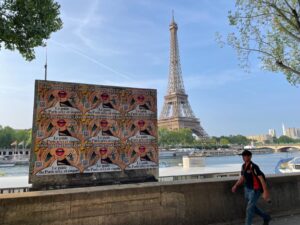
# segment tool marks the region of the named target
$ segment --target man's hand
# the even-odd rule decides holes
[[[263,193],[263,196],[262,196],[265,201],[269,201],[270,200],[270,196],[269,191],[265,190]]]
[[[236,183],[232,188],[232,193],[235,193],[237,189]]]
[[[263,194],[262,196],[264,200],[268,202],[269,200],[270,202],[270,194],[265,181],[263,177],[262,176],[258,176],[258,177],[261,182],[263,190]]]
[[[240,185],[244,183],[245,180],[244,176],[240,176],[239,180],[238,180],[232,188],[232,192],[235,193],[237,189]]]

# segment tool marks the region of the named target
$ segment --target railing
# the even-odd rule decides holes
[[[13,187],[7,188],[1,188],[0,190],[0,194],[4,194],[17,193],[28,192],[30,191],[30,187],[26,186],[28,187],[19,187],[11,188]]]

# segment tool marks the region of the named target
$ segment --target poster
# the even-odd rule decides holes
[[[46,81],[36,81],[33,126],[33,140],[32,175],[37,176],[63,174],[108,172],[115,172],[127,170],[158,168],[157,123],[156,89],[144,89],[115,87]]]

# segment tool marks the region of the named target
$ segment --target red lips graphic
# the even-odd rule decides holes
[[[56,152],[55,152],[57,156],[61,156],[64,155],[64,151],[65,153],[64,149],[60,148],[56,149]]]
[[[145,121],[143,120],[139,120],[138,122],[138,126],[140,126],[141,127],[145,125]]]
[[[100,152],[101,155],[105,155],[107,153],[107,149],[105,148],[100,148],[99,152]]]
[[[108,121],[106,120],[101,120],[100,123],[101,127],[107,127],[108,123]]]
[[[60,127],[62,127],[66,125],[66,121],[63,119],[61,119],[57,121],[57,125]]]
[[[143,95],[139,95],[137,98],[137,100],[141,102],[144,101],[145,97]]]
[[[107,100],[109,96],[107,93],[102,93],[101,96],[102,100]]]
[[[142,153],[144,153],[146,150],[145,146],[140,146],[139,148],[139,152]]]
[[[67,95],[68,94],[64,91],[60,91],[59,90],[58,95],[60,98],[65,98]]]

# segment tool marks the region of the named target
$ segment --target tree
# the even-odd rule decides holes
[[[286,75],[287,79],[290,83],[295,85],[300,83],[300,0],[236,0],[236,8],[234,12],[229,12],[229,21],[236,31],[227,35],[227,43],[235,49],[236,49],[242,66],[249,66],[249,55],[252,53],[257,53],[258,58],[261,60],[263,69],[275,72],[282,72]]]
[[[14,141],[15,141],[14,132],[14,131],[11,127],[7,127],[9,126],[3,128],[1,125],[0,132],[0,148],[10,148],[11,143]]]
[[[228,138],[230,143],[232,144],[245,145],[249,144],[250,143],[250,139],[249,141],[245,136],[241,135],[230,135]]]
[[[229,145],[230,144],[228,139],[223,137],[220,139],[220,145],[225,146],[225,145]]]
[[[158,142],[159,146],[165,147],[166,146],[191,146],[193,145],[195,140],[193,136],[192,131],[189,129],[181,128],[183,129],[173,130],[168,130],[165,128],[159,128],[158,135]]]
[[[182,143],[182,145],[189,146],[193,145],[195,138],[193,136],[192,130],[187,128],[182,128],[177,131],[178,133],[180,143]]]
[[[165,128],[159,128],[158,131],[158,142],[159,146],[165,146],[170,145],[170,131]]]
[[[285,135],[281,136],[277,139],[277,143],[282,144],[294,143],[295,141],[295,140],[287,136],[283,136]]]
[[[52,0],[4,0],[0,0],[0,49],[3,47],[10,50],[14,50],[17,49],[24,58],[29,61],[35,58],[34,47],[45,45],[45,40],[50,38],[50,34],[62,28],[62,22],[59,16],[59,11],[60,5]]]
[[[30,148],[31,147],[32,139],[32,129],[28,129],[30,130],[27,130],[27,138],[25,142],[25,147]]]
[[[17,143],[23,142],[25,147],[30,147],[31,143],[31,129],[20,130],[16,130],[8,126],[4,127],[0,125],[0,148],[11,148],[11,144],[16,141],[19,142]]]

